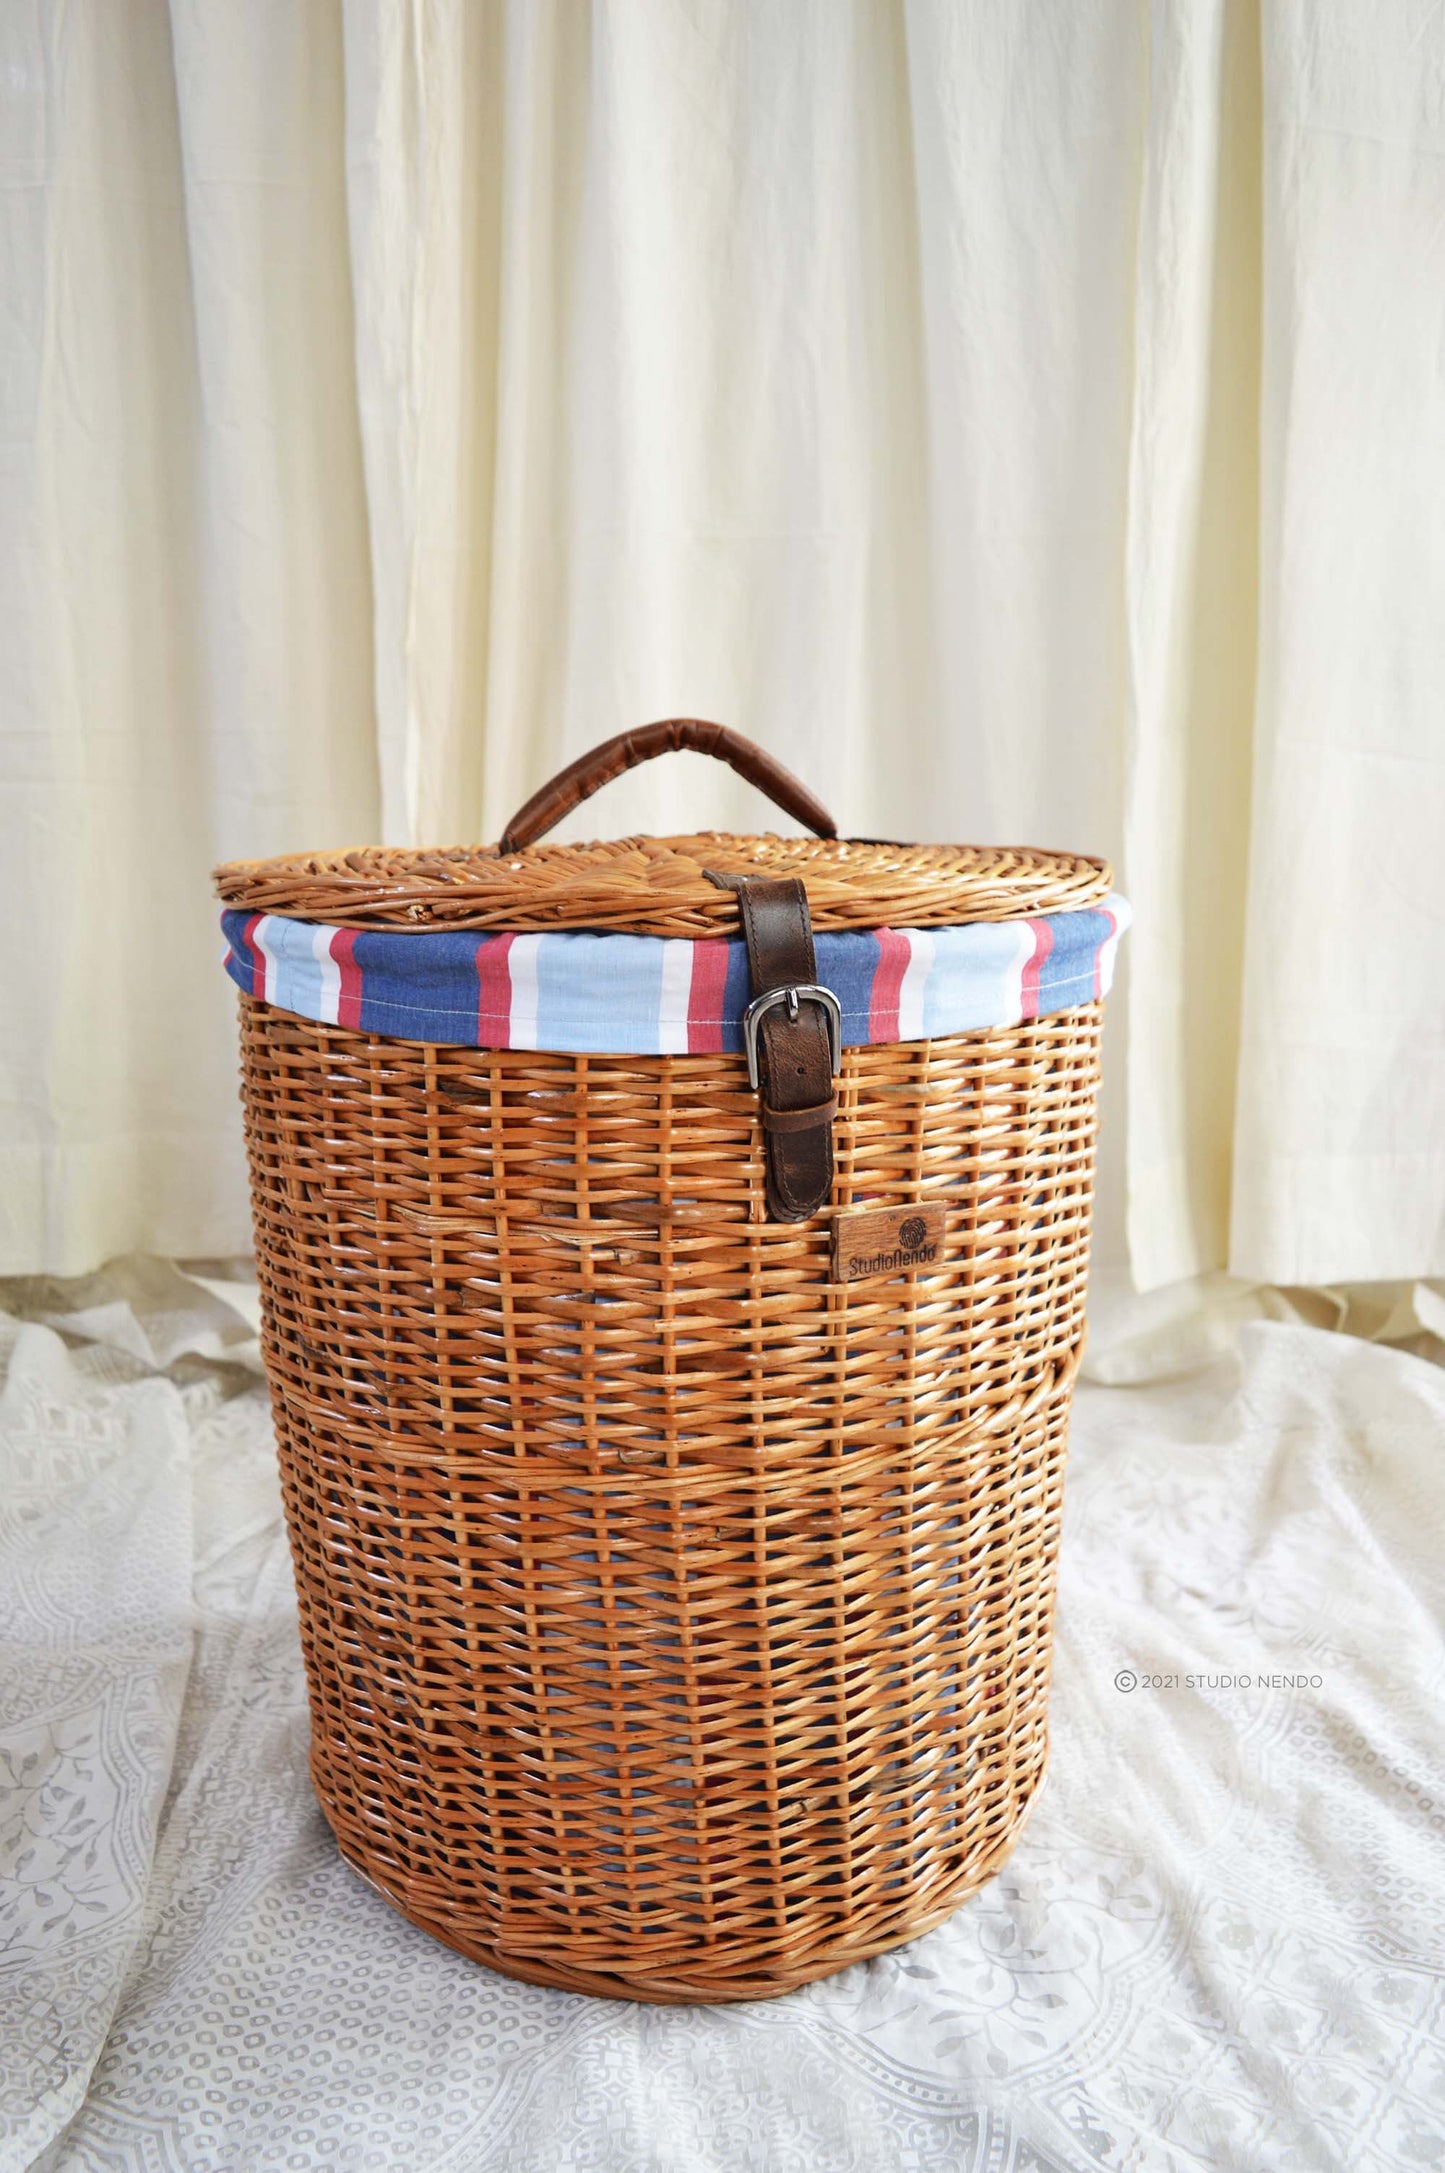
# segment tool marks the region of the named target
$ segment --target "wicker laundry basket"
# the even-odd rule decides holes
[[[417,1925],[504,1973],[590,1993],[677,2002],[775,1995],[922,1932],[1000,1867],[1043,1772],[1055,1563],[1070,1390],[1082,1341],[1102,993],[1125,912],[1103,863],[1052,853],[841,841],[805,788],[736,734],[676,720],[599,748],[531,802],[495,849],[300,855],[217,871],[241,1003],[243,1090],[269,1371],[311,1702],[313,1781],[344,1856]],[[551,820],[634,760],[679,745],[721,754],[818,834],[536,845]]]

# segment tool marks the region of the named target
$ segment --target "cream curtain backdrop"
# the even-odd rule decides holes
[[[304,846],[490,836],[550,769],[622,726],[683,711],[719,717],[760,737],[866,834],[1034,841],[1104,851],[1119,861],[1139,919],[1113,1035],[1116,1165],[1127,1164],[1128,1250],[1144,1286],[1227,1265],[1250,1277],[1304,1283],[1445,1273],[1445,15],[1424,0],[971,5],[964,0],[0,0],[4,1095],[0,1270],[78,1272],[128,1249],[215,1255],[245,1247],[233,1024],[205,873],[215,859]],[[754,796],[690,757],[638,774],[572,825],[757,827]],[[1121,1246],[1124,1168],[1107,1183]]]

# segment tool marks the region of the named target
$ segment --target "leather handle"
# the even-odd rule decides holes
[[[676,717],[620,734],[581,755],[536,792],[505,826],[497,851],[504,856],[532,845],[577,805],[631,768],[666,752],[693,751],[719,758],[774,801],[785,812],[821,837],[836,837],[836,826],[829,813],[797,777],[750,739],[718,723]]]

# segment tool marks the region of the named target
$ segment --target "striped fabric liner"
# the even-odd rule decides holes
[[[748,988],[747,957],[741,938],[679,939],[581,932],[482,935],[450,931],[362,931],[231,910],[222,913],[226,971],[245,993],[311,1020],[404,1040],[580,1053],[657,1054],[740,1052]],[[845,1045],[892,1043],[1012,1024],[1100,998],[1110,987],[1117,944],[1131,917],[1125,899],[1114,893],[1097,908],[1021,921],[938,928],[815,933],[818,979],[840,998]]]

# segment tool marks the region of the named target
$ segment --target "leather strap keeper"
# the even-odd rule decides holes
[[[837,1109],[828,1018],[816,1000],[803,999],[792,1016],[786,1004],[773,1005],[760,1018],[757,1029],[761,1118],[765,1138],[767,1207],[771,1220],[803,1221],[826,1207],[831,1197],[834,1168],[832,1122]],[[710,880],[738,895],[754,1000],[775,990],[807,987],[816,982],[816,961],[806,891],[802,880],[739,876],[706,870]]]
[[[761,1111],[761,1120],[765,1130],[772,1133],[790,1133],[804,1131],[825,1123],[830,1124],[837,1112],[837,1095],[832,1095],[827,1102],[808,1108],[791,1111],[779,1111],[763,1105]]]

